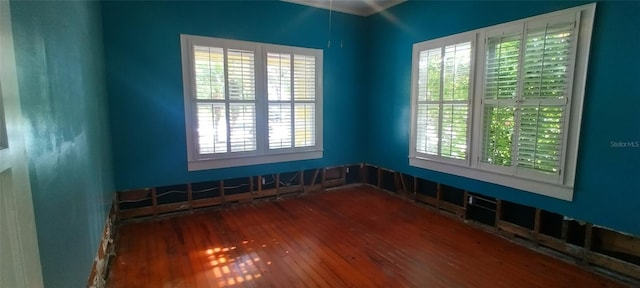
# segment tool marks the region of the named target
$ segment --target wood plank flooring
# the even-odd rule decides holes
[[[356,187],[270,202],[241,205],[142,223],[127,224],[120,227],[116,248],[117,255],[112,262],[107,287],[390,287],[623,287],[622,284],[581,268],[535,252],[490,234],[372,188]]]

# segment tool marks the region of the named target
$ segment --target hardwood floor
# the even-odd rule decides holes
[[[364,188],[351,188],[276,201],[242,205],[142,223],[127,224],[120,227],[116,248],[117,255],[112,262],[107,287],[380,287],[623,287],[619,283],[581,268],[535,252],[503,239],[374,189]]]

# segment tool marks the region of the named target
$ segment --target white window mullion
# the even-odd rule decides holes
[[[295,75],[294,71],[295,59],[295,55],[290,53],[290,88],[291,86],[290,93],[290,103],[289,108],[291,112],[291,120],[290,124],[291,136],[291,148],[295,148],[296,135],[295,134],[295,112],[294,108],[295,100],[295,93],[294,95],[295,87]]]
[[[567,96],[565,100],[565,125],[563,125],[562,133],[564,135],[561,148],[564,153],[563,157],[561,157],[559,165],[559,184],[565,184],[567,178],[567,174],[572,174],[568,177],[573,181],[573,172],[569,172],[566,166],[567,162],[575,162],[574,155],[577,155],[577,149],[571,149],[569,143],[573,134],[577,135],[577,133],[570,129],[570,125],[575,125],[574,122],[578,122],[578,126],[580,121],[569,121],[574,118],[571,113],[575,106],[579,106],[577,110],[581,112],[582,108],[580,104],[583,98],[581,97],[573,97],[574,91],[574,87],[580,87],[575,82],[581,79],[576,75],[577,67],[577,62],[579,42],[579,35],[585,32],[581,31],[582,11],[575,12],[574,31],[571,39],[574,43],[571,49],[571,55],[573,55],[568,64],[571,69],[568,72],[569,78],[566,80],[573,85],[568,85],[567,90]],[[580,115],[576,118],[580,120]],[[577,148],[577,143],[574,144]],[[590,38],[590,31],[588,35]],[[575,129],[574,130],[579,131],[579,129]]]
[[[226,124],[225,122],[226,128],[226,135],[227,153],[231,151],[230,122],[230,117],[229,107],[230,95],[229,75],[228,71],[229,67],[228,54],[228,48],[225,47],[223,50],[224,58],[224,64],[225,62],[224,69],[225,89],[224,102],[225,106]]]
[[[258,45],[256,49],[255,69],[256,73],[255,79],[256,79],[256,122],[257,151],[258,155],[268,154],[268,107],[267,94],[268,90],[267,83],[267,67],[266,63],[267,55],[267,50],[264,45]]]
[[[445,52],[445,46],[441,47],[440,71],[440,75],[439,79],[440,83],[440,87],[438,102],[439,110],[438,108],[439,113],[438,120],[438,134],[437,151],[437,155],[440,156],[442,155],[442,141],[443,107],[443,102],[444,96],[443,98],[444,90],[444,72],[445,66],[444,64],[446,55]]]
[[[522,26],[522,31],[520,34],[520,38],[519,57],[517,83],[514,112],[514,122],[512,138],[511,155],[511,167],[512,175],[517,175],[517,170],[519,155],[519,149],[520,141],[519,139],[521,123],[521,104],[523,100],[522,92],[523,90],[523,78],[525,67],[525,56],[527,33],[527,23],[525,22]]]
[[[474,71],[474,87],[471,92],[473,96],[470,100],[473,119],[470,117],[471,124],[468,126],[472,129],[471,133],[470,146],[471,155],[473,155],[470,160],[470,166],[476,169],[480,166],[483,142],[483,125],[482,121],[484,118],[484,106],[482,94],[485,88],[484,73],[486,68],[485,57],[488,34],[484,33],[477,33],[475,38],[476,42],[475,48],[473,55],[473,66],[472,71]]]
[[[182,69],[188,71],[190,93],[189,94],[188,104],[190,104],[185,111],[189,110],[192,113],[186,117],[188,125],[189,124],[187,136],[190,144],[191,152],[189,150],[190,158],[200,159],[199,146],[199,142],[195,139],[199,139],[199,134],[197,130],[198,124],[197,87],[196,89],[195,65],[196,59],[194,50],[195,46],[191,40],[184,40],[187,44],[187,50],[188,52],[186,56],[190,64],[189,69]]]

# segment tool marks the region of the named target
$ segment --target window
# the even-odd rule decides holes
[[[318,158],[322,156],[322,50],[185,35],[181,36],[189,170],[197,170],[248,165]]]
[[[413,49],[412,92],[412,124],[410,154],[410,165],[476,179],[567,200],[572,199],[586,70],[595,4],[591,4],[416,44]]]
[[[469,135],[468,124],[470,100],[470,89],[472,49],[474,38],[474,34],[464,34],[417,45],[417,78],[418,84],[416,88],[417,97],[416,114],[416,143],[415,152],[425,158],[437,159],[443,161],[465,163],[468,156],[468,145]]]

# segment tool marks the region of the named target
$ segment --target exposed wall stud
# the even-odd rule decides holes
[[[584,246],[583,263],[586,264],[589,262],[589,255],[591,250],[593,235],[593,225],[589,223],[587,223],[585,229],[585,239]]]
[[[249,177],[249,187],[250,201],[253,201],[255,198],[256,192],[255,194],[254,187],[254,177]]]
[[[157,197],[157,192],[155,187],[153,187],[151,193],[152,191],[152,199],[153,215],[156,216],[158,215],[157,206],[158,206]]]
[[[496,211],[495,226],[498,231],[499,229],[499,224],[502,218],[502,200],[498,199],[496,199]]]
[[[274,178],[275,183],[276,195],[276,199],[279,199],[280,197],[280,173],[277,173],[275,176],[275,180]]]
[[[442,198],[442,185],[439,183],[437,183],[436,190],[436,207],[438,208],[438,212],[440,210]]]
[[[538,242],[541,224],[541,209],[537,208],[535,211],[534,222],[534,229],[532,235],[532,240],[534,241],[537,246],[539,242],[539,240]]]
[[[193,196],[192,185],[193,184],[189,183],[187,185],[187,195],[189,211],[192,212],[193,212]]]
[[[225,201],[224,184],[224,181],[222,180],[219,181],[219,186],[220,196],[222,200],[223,204]]]

